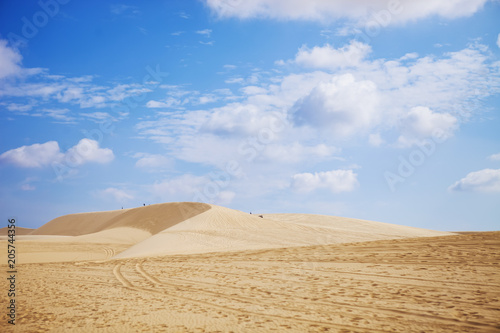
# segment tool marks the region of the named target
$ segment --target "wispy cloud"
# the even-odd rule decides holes
[[[206,29],[202,30],[199,30],[195,32],[198,34],[203,35],[207,37],[208,39],[211,35],[212,31],[211,29]]]
[[[128,5],[124,4],[113,4],[111,5],[110,6],[110,10],[112,14],[121,16],[132,17],[136,17],[141,14],[141,12],[138,8],[137,6]]]
[[[495,161],[500,161],[500,153],[496,153],[498,154],[493,154],[488,157],[490,160]]]

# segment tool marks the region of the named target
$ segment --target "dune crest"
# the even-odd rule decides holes
[[[110,229],[125,227],[137,228],[155,234],[184,220],[201,213],[211,208],[209,205],[201,203],[183,202],[158,204],[136,208],[101,212],[84,213],[65,215],[52,220],[31,233],[33,235],[54,235],[77,236],[95,233]]]

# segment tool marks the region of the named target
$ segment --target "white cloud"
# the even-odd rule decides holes
[[[114,155],[111,149],[107,148],[100,148],[98,142],[90,139],[85,138],[80,140],[78,144],[69,149],[66,153],[65,160],[70,162],[75,165],[81,165],[89,162],[93,162],[103,164],[109,163],[114,159]]]
[[[500,153],[496,153],[498,154],[493,154],[488,157],[490,160],[495,161],[500,161]]]
[[[31,110],[32,108],[33,110],[33,105],[31,104],[23,104],[11,103],[7,105],[7,109],[10,111],[19,112],[23,113]]]
[[[30,99],[30,104],[36,104],[42,106],[49,103],[65,103],[78,105],[82,108],[98,108],[111,107],[131,96],[137,96],[152,91],[141,84],[120,84],[112,86],[105,86],[94,84],[92,76],[74,77],[67,77],[60,75],[50,75],[37,69],[30,69],[22,68],[14,74],[24,76],[28,79],[17,81],[8,81],[0,87],[0,97],[8,101],[7,98]],[[2,63],[0,58],[0,76],[2,69],[6,73],[6,69],[1,66],[8,66],[8,62]]]
[[[108,89],[107,89],[106,93],[104,97],[108,100],[113,101],[121,101],[125,99],[130,96],[135,96],[143,94],[152,91],[148,88],[146,88],[138,84],[120,84]]]
[[[146,107],[151,108],[168,108],[172,106],[174,104],[172,103],[163,102],[152,100],[151,100],[146,103]],[[178,104],[177,102],[176,104]]]
[[[328,44],[322,47],[316,46],[311,49],[303,46],[296,55],[294,62],[304,67],[309,68],[326,69],[333,70],[353,66],[358,66],[366,57],[371,52],[371,48],[369,45],[356,41],[351,41],[350,44],[337,49]]]
[[[292,164],[299,163],[303,161],[312,161],[314,160],[323,161],[332,157],[341,151],[338,148],[321,144],[310,146],[303,145],[298,142],[294,142],[289,144],[270,144],[266,146],[262,153],[262,159],[270,161],[274,163],[279,163]]]
[[[140,159],[134,165],[139,168],[150,169],[163,169],[168,168],[172,165],[172,161],[166,157],[162,155],[156,154],[150,154],[138,153],[133,156]]]
[[[457,119],[453,116],[447,113],[436,113],[426,107],[419,106],[411,109],[402,120],[402,122],[400,130],[402,134],[398,139],[398,143],[402,146],[405,147],[420,143],[424,139],[434,136],[444,140],[452,136],[454,131],[457,127]]]
[[[0,162],[11,164],[26,168],[39,168],[47,166],[54,162],[60,161],[64,158],[64,154],[60,152],[59,144],[55,141],[51,141],[41,144],[35,144],[28,146],[24,146],[7,151],[0,155]]]
[[[381,112],[379,108],[379,95],[376,85],[370,81],[357,81],[351,73],[339,76],[333,76],[329,82],[323,82],[319,84],[313,89],[309,95],[299,101],[294,107],[295,112],[293,113],[294,122],[299,125],[310,125],[319,128],[326,128],[333,137],[347,137],[365,130],[378,124],[380,120]]]
[[[42,144],[35,144],[28,146],[24,146],[7,151],[0,155],[0,163],[10,164],[25,168],[40,168],[55,165],[69,166],[71,168],[91,162],[103,164],[111,162],[114,158],[113,150],[106,148],[100,148],[97,141],[84,138],[77,144],[66,151],[66,153],[61,152],[58,142],[54,141],[50,141]]]
[[[236,77],[238,78],[232,78],[225,80],[225,83],[232,84],[239,83],[243,83],[244,81],[244,79],[240,77]]]
[[[449,188],[452,191],[483,192],[487,193],[494,192],[500,192],[500,169],[484,169],[479,171],[469,173],[466,176],[455,183]]]
[[[109,113],[105,112],[92,112],[90,113],[80,113],[80,115],[84,117],[94,121],[98,123],[102,123],[102,121],[109,119],[113,119],[113,118]]]
[[[208,118],[201,128],[202,131],[208,131],[218,134],[247,135],[257,133],[260,129],[269,127],[275,116],[264,111],[258,106],[250,104],[232,103],[222,107],[213,109]]]
[[[195,176],[188,174],[184,174],[184,175],[174,178],[169,179],[159,182],[154,183],[151,187],[151,191],[155,196],[160,198],[166,201],[171,200],[175,198],[179,199],[173,201],[179,201],[184,200],[189,201],[193,201],[193,198],[197,190],[202,189],[205,184],[209,181],[206,177],[200,176]]]
[[[296,191],[305,193],[324,188],[329,189],[332,193],[348,192],[352,191],[358,187],[359,183],[357,179],[357,174],[350,170],[331,170],[333,171],[321,172],[312,174],[310,173],[306,173],[296,174],[292,177],[291,188]]]
[[[97,192],[98,196],[105,198],[110,198],[118,202],[126,202],[126,201],[134,199],[134,196],[130,193],[124,190],[123,190],[116,188],[110,187],[103,190]]]
[[[7,46],[7,41],[0,39],[0,79],[6,78],[6,77],[18,75],[22,72],[21,62],[22,58],[21,54],[16,50]]]
[[[269,77],[262,75],[258,84],[246,85],[240,89],[240,96],[232,95],[233,101],[219,107],[187,112],[159,112],[156,119],[140,122],[136,127],[141,137],[160,143],[168,143],[170,156],[186,161],[218,166],[233,158],[245,160],[250,156],[258,155],[251,160],[263,164],[288,160],[295,173],[299,163],[331,158],[332,154],[321,154],[315,149],[321,141],[327,147],[342,147],[346,138],[361,138],[376,146],[395,137],[400,137],[399,146],[412,145],[424,139],[438,129],[443,131],[444,136],[451,136],[461,123],[467,121],[468,117],[481,109],[481,99],[498,93],[499,72],[485,46],[474,44],[460,51],[439,55],[420,56],[413,53],[394,59],[362,59],[356,67],[340,68],[333,73],[321,70],[284,74],[280,73]],[[280,115],[281,131],[273,131],[273,137],[263,145],[258,136],[273,122],[273,115]],[[239,146],[249,140],[255,141],[254,155],[239,153]],[[191,93],[184,100],[189,98],[194,105],[199,96]],[[220,101],[226,100],[222,92],[217,92]],[[172,92],[180,87],[169,87]],[[290,156],[283,156],[288,149]]]
[[[378,0],[340,0],[336,1],[326,0],[293,1],[287,0],[256,0],[252,1],[232,0],[205,0],[208,6],[220,17],[235,17],[243,19],[256,18],[267,18],[276,19],[299,20],[330,21],[345,18],[358,22],[377,21],[382,25],[405,22],[437,15],[447,18],[454,18],[471,15],[483,7],[487,0],[433,0],[425,1],[403,0],[396,1]]]
[[[210,29],[205,29],[203,30],[199,30],[195,32],[198,34],[203,35],[207,37],[207,38],[211,36],[212,30]]]
[[[254,86],[246,86],[241,89],[245,95],[252,95],[263,94],[267,94],[268,90],[262,87]]]
[[[219,98],[215,95],[211,94],[205,94],[207,95],[200,96],[195,103],[195,104],[200,105],[216,102],[218,99]]]
[[[54,119],[58,121],[59,122],[65,123],[74,122],[75,118],[69,116],[70,110],[66,108],[58,109],[53,108],[49,109],[47,108],[43,108],[45,109],[40,109],[35,111],[30,114],[31,116],[40,117],[49,117]]]
[[[219,180],[213,180],[208,176],[196,176],[189,174],[185,174],[175,178],[167,179],[163,181],[154,183],[150,188],[151,193],[158,199],[164,201],[191,201],[211,203],[221,205],[225,205],[230,204],[236,195],[236,193],[217,183]]]

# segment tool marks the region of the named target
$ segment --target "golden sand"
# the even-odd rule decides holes
[[[131,223],[117,223],[115,228],[90,226],[92,233],[77,236],[57,235],[20,236],[16,242],[21,262],[17,268],[17,326],[8,325],[5,318],[0,323],[0,332],[284,332],[500,332],[500,232],[476,233],[459,235],[435,232],[374,222],[323,216],[276,214],[260,217],[215,206],[205,210],[194,205],[196,213],[176,223],[162,222],[161,215],[172,213],[171,208],[151,206],[158,221],[147,228]],[[319,245],[308,245],[301,241],[294,246],[282,247],[292,242],[298,230],[304,235],[305,243],[316,241]],[[173,246],[181,246],[181,253],[189,250],[190,241],[195,253],[164,255],[172,252]],[[9,301],[4,291],[0,296],[1,305]],[[210,246],[208,241],[216,239],[223,244]],[[162,223],[168,227],[160,231],[155,227]],[[253,246],[258,248],[240,250],[239,246]],[[275,240],[263,248],[273,233]],[[238,238],[245,233],[249,240],[245,241]],[[176,234],[183,239],[172,242]],[[51,228],[59,229],[53,222]],[[365,237],[380,237],[375,240]],[[6,271],[5,264],[0,269]]]

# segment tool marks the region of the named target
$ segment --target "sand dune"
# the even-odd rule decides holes
[[[56,218],[25,236],[19,235],[19,260],[24,263],[88,260],[106,260],[112,258],[127,258],[159,256],[177,254],[187,254],[289,247],[346,243],[388,239],[450,235],[450,233],[348,218],[319,215],[297,214],[266,214],[262,217],[214,205],[184,202],[159,204],[131,209],[89,213],[73,214]]]
[[[258,216],[210,204],[210,209],[198,215],[192,217],[170,227],[118,254],[115,258],[128,258],[146,256],[155,256],[171,254],[186,254],[257,249],[301,246],[342,243],[409,237],[423,237],[449,235],[449,233],[369,221],[346,218],[317,215],[297,214],[266,214],[262,219]]]
[[[130,227],[148,231],[152,235],[186,219],[196,215],[210,208],[210,206],[202,203],[167,203],[130,209],[103,212],[72,214],[59,217],[42,226],[31,233],[33,235],[63,235],[74,236],[95,233],[105,230],[122,227]]]
[[[37,229],[35,229],[20,227],[16,227],[16,235],[27,235]],[[4,228],[0,228],[0,236],[6,236],[8,232],[8,227],[2,227]]]

